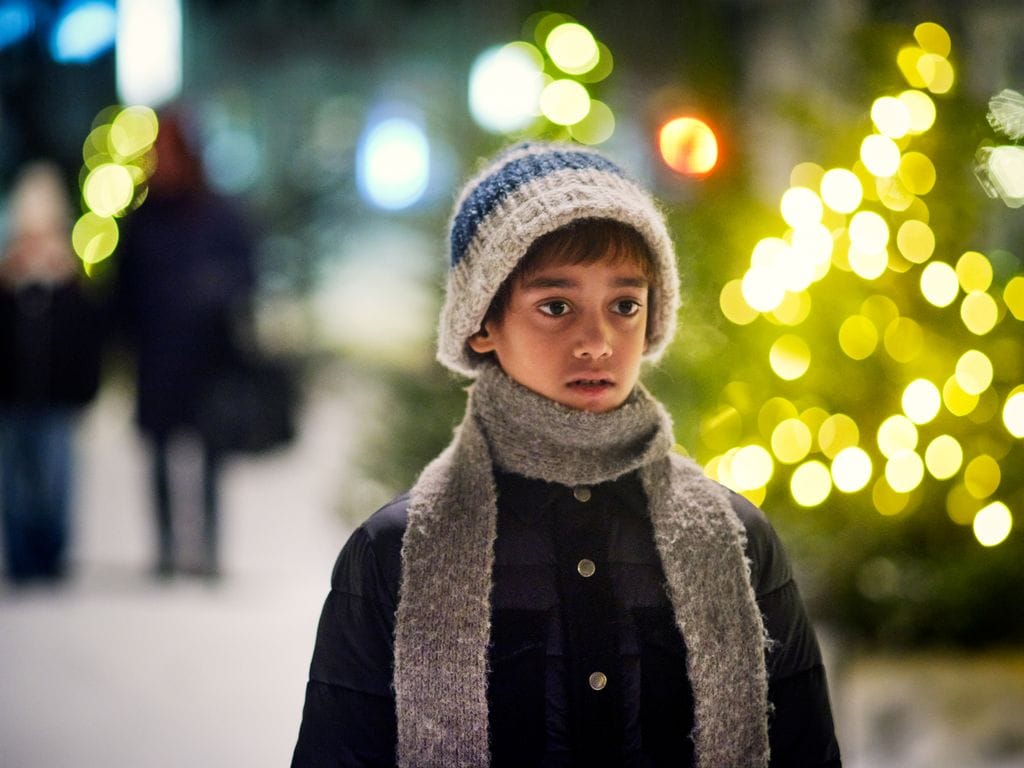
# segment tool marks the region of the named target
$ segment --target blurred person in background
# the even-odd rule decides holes
[[[167,111],[161,116],[155,145],[156,169],[150,180],[149,195],[127,221],[119,253],[118,280],[119,316],[136,365],[136,421],[149,440],[152,448],[152,486],[157,536],[155,574],[161,577],[184,571],[206,577],[219,576],[219,488],[223,454],[199,428],[198,417],[204,396],[214,376],[233,354],[233,322],[246,305],[254,282],[251,240],[240,212],[208,187],[185,113]],[[188,474],[172,472],[172,437],[189,434],[198,441],[202,459],[197,488],[182,488],[174,483]],[[177,508],[198,496],[201,500],[200,550],[190,563],[177,549],[175,519],[186,520],[189,510]]]
[[[101,305],[70,245],[71,209],[66,179],[57,165],[45,160],[28,163],[16,178],[7,203],[5,244],[0,259],[0,489],[6,569],[12,583],[58,580],[66,574],[70,530],[74,428],[77,414],[96,394],[99,381],[102,320]]]

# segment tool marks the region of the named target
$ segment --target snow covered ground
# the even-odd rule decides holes
[[[10,768],[213,766],[287,766],[297,732],[316,623],[334,559],[349,530],[338,514],[338,497],[347,474],[358,406],[334,391],[311,392],[298,441],[284,451],[256,459],[235,460],[224,473],[223,578],[212,584],[185,577],[159,583],[150,577],[152,542],[145,447],[133,428],[127,394],[108,387],[84,417],[80,432],[73,578],[62,588],[0,589],[0,765]],[[189,445],[178,446],[188,469]]]

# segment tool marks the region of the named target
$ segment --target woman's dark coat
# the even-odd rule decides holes
[[[593,487],[583,502],[567,487],[500,473],[496,477],[499,498],[488,684],[492,761],[493,766],[692,766],[693,701],[686,673],[686,645],[676,625],[655,546],[642,488],[635,474]],[[391,766],[395,764],[395,700],[391,685],[394,627],[401,572],[400,553],[409,497],[403,495],[376,513],[353,533],[337,560],[319,626],[293,768],[321,766]],[[735,494],[732,505],[745,526],[753,584],[771,641],[768,653],[771,766],[840,766],[820,652],[779,540],[761,512]],[[590,671],[606,672],[607,686],[596,692],[588,683]]]

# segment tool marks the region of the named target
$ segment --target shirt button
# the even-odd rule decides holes
[[[573,492],[574,497],[580,502],[584,503],[589,501],[592,495],[591,490],[588,486],[581,485],[574,487]]]
[[[597,691],[603,690],[606,687],[608,680],[607,676],[600,671],[591,673],[588,679],[588,683],[592,690]]]
[[[587,578],[593,576],[596,571],[596,565],[592,560],[584,558],[579,561],[577,565],[577,570],[580,576]]]

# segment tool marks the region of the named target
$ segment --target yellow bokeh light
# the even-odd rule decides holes
[[[879,134],[872,134],[864,139],[860,148],[860,158],[863,164],[871,174],[877,177],[890,177],[895,175],[898,171],[900,163],[900,149],[893,140]]]
[[[859,491],[865,487],[871,479],[872,471],[872,462],[870,456],[862,449],[858,447],[848,447],[839,452],[833,459],[831,473],[833,482],[838,490],[847,493],[853,493]]]
[[[777,425],[787,419],[797,417],[798,413],[795,404],[783,397],[778,396],[768,399],[759,409],[757,417],[758,428],[761,435],[770,438]]]
[[[957,361],[955,371],[956,382],[963,391],[970,395],[979,395],[991,385],[994,373],[992,364],[988,357],[981,351],[972,349],[964,353]]]
[[[957,260],[956,271],[961,287],[965,292],[978,291],[986,291],[991,285],[993,278],[993,267],[988,258],[982,254],[974,251],[967,251]]]
[[[941,395],[935,384],[924,378],[913,380],[904,390],[901,400],[903,411],[912,422],[919,425],[925,424],[933,420],[937,416],[942,404]]]
[[[917,46],[912,46],[908,45],[901,48],[897,55],[897,65],[909,85],[915,88],[923,88],[928,85],[918,66],[920,59],[925,55],[925,51]]]
[[[992,388],[988,388],[978,396],[978,402],[975,408],[967,417],[975,423],[984,425],[996,418],[999,412],[1000,403],[998,395]]]
[[[845,414],[833,414],[824,419],[818,430],[818,441],[822,452],[826,457],[833,459],[842,451],[848,448],[857,446],[860,439],[859,429],[855,421],[849,416]]]
[[[829,271],[834,244],[832,233],[825,225],[819,223],[797,228],[792,233],[790,246],[797,259],[801,260],[809,265],[813,282],[822,279]]]
[[[1003,292],[1003,300],[1014,317],[1018,320],[1024,321],[1024,277],[1020,276],[1014,276],[1007,284]]]
[[[841,325],[838,334],[838,338],[841,349],[849,357],[855,360],[863,360],[870,356],[877,347],[879,339],[876,327],[867,317],[858,314],[846,318]]]
[[[996,546],[1004,541],[1009,535],[1012,529],[1013,522],[1012,515],[1009,509],[1004,503],[996,501],[979,510],[973,521],[973,532],[978,541],[984,546],[989,547]]]
[[[909,318],[903,317],[898,317],[887,326],[883,336],[884,345],[887,352],[897,362],[906,363],[911,362],[920,356],[923,345],[923,330],[917,322]]]
[[[960,312],[962,320],[967,329],[976,335],[983,335],[989,333],[995,326],[998,321],[999,309],[995,299],[984,291],[972,291],[965,296],[962,303]]]
[[[88,265],[96,264],[107,258],[114,252],[119,238],[119,232],[117,224],[112,218],[100,216],[93,212],[86,212],[78,220],[74,226],[72,233],[72,243],[74,251],[83,262]]]
[[[945,307],[951,304],[956,298],[959,292],[959,282],[955,271],[952,266],[944,262],[935,261],[928,264],[922,271],[920,279],[921,292],[925,299],[934,306]]]
[[[899,309],[896,303],[885,294],[874,294],[861,302],[860,313],[871,320],[879,328],[886,327],[895,320],[899,318]]]
[[[799,417],[808,427],[813,434],[817,434],[825,420],[828,418],[829,414],[825,409],[818,406],[812,406],[800,412]]]
[[[925,465],[930,474],[938,480],[945,480],[951,478],[959,471],[963,461],[963,451],[959,442],[952,435],[944,434],[936,437],[928,445],[925,451]]]
[[[789,183],[790,187],[806,187],[812,189],[818,186],[824,173],[824,169],[816,163],[805,161],[796,164],[790,172]]]
[[[897,492],[891,488],[883,475],[872,487],[872,499],[875,509],[881,514],[887,516],[896,516],[906,508],[909,501],[909,494]]]
[[[596,145],[608,140],[614,133],[616,123],[614,114],[609,106],[600,100],[592,99],[590,103],[590,109],[586,116],[578,122],[570,126],[569,130],[573,138],[580,143],[588,145]]]
[[[979,398],[977,394],[970,394],[964,391],[957,381],[955,375],[948,378],[943,387],[943,402],[947,410],[955,416],[965,416],[972,412],[978,404]]]
[[[812,442],[811,430],[800,420],[796,418],[788,418],[777,425],[771,434],[771,443],[772,451],[780,462],[788,464],[796,463],[803,460],[811,450]]]
[[[916,66],[927,89],[933,93],[938,94],[948,93],[952,89],[955,79],[955,73],[951,63],[944,57],[936,54],[924,53],[918,60]]]
[[[819,223],[823,213],[823,204],[818,195],[812,190],[806,187],[797,186],[789,188],[782,196],[780,202],[780,209],[783,219],[793,228]]]
[[[999,487],[1001,480],[1001,472],[999,464],[991,455],[983,454],[972,459],[964,469],[964,484],[968,492],[977,499],[984,499],[990,497]]]
[[[924,477],[924,463],[919,454],[912,450],[906,449],[897,452],[886,461],[885,474],[886,481],[894,491],[901,493],[909,493],[920,485]]]
[[[557,79],[545,86],[540,95],[540,108],[543,115],[554,124],[567,126],[577,123],[586,117],[590,109],[590,97],[585,87],[576,81],[567,79]]]
[[[112,163],[105,163],[90,171],[83,184],[83,196],[88,207],[100,217],[112,217],[124,211],[131,203],[135,188],[131,174],[124,166]]]
[[[889,241],[890,231],[887,223],[880,215],[872,211],[860,211],[851,218],[848,229],[851,242],[861,249],[868,252],[875,252],[884,250]]]
[[[924,51],[944,57],[948,56],[951,50],[951,40],[947,31],[939,24],[932,22],[923,22],[916,26],[913,34],[915,39]]]
[[[782,280],[782,272],[763,267],[752,267],[744,275],[741,281],[741,294],[748,305],[753,309],[759,312],[771,312],[781,304],[785,296],[786,288]]]
[[[946,499],[946,505],[947,513],[951,521],[958,525],[967,526],[972,524],[975,516],[984,504],[968,493],[963,484],[958,484],[950,489]]]
[[[790,479],[790,493],[798,505],[805,507],[813,507],[822,504],[829,496],[832,486],[831,472],[822,462],[814,460],[803,463],[795,469]]]
[[[863,279],[869,281],[874,280],[884,274],[888,266],[889,260],[888,251],[884,248],[878,251],[869,251],[859,247],[855,243],[851,243],[847,257],[849,265],[853,272]]]
[[[853,172],[842,168],[833,168],[823,174],[820,184],[820,191],[823,202],[834,211],[845,214],[851,213],[857,209],[863,199],[863,188],[859,179]]]
[[[780,378],[789,381],[798,379],[806,373],[810,365],[811,359],[811,353],[808,344],[799,336],[788,334],[776,340],[771,347],[769,353],[769,362],[772,369]]]
[[[560,24],[552,29],[545,41],[545,47],[553,63],[564,72],[574,75],[584,74],[596,66],[600,57],[597,43],[592,33],[585,27],[577,23],[571,22]]]
[[[129,106],[119,112],[112,122],[107,140],[111,156],[121,162],[128,161],[149,150],[156,138],[158,130],[158,120],[155,111],[146,106]]]
[[[918,134],[926,132],[933,126],[936,116],[936,109],[933,101],[929,95],[919,90],[913,89],[902,92],[898,97],[908,108],[911,118],[911,132]]]
[[[911,116],[907,104],[895,97],[884,96],[875,100],[870,111],[872,121],[881,134],[893,139],[903,138],[911,129]]]
[[[751,307],[744,298],[742,288],[742,280],[736,279],[726,283],[719,295],[719,306],[724,316],[731,322],[737,325],[747,325],[757,318],[760,313]]]
[[[908,418],[902,415],[893,415],[884,420],[879,427],[877,434],[877,442],[880,452],[887,458],[892,458],[902,451],[912,450],[916,448],[918,441],[918,431],[916,425]]]
[[[880,177],[874,180],[878,199],[886,209],[896,212],[907,212],[918,199],[910,192],[898,176],[891,177]]]
[[[1008,432],[1016,438],[1024,438],[1024,388],[1018,387],[1008,396],[1003,407],[1002,416],[1003,422]]]
[[[783,325],[796,326],[803,322],[809,315],[811,308],[811,298],[804,290],[799,292],[786,292],[782,302],[770,314]]]
[[[919,152],[908,152],[901,157],[897,176],[909,192],[915,195],[925,195],[932,190],[936,181],[936,171],[933,163],[927,156]]]
[[[774,463],[770,453],[763,447],[755,444],[745,446],[737,450],[731,459],[730,470],[733,483],[733,490],[745,491],[757,489],[765,486],[771,478],[774,468]]]
[[[598,60],[595,66],[586,72],[576,76],[580,81],[588,84],[601,82],[607,78],[612,72],[614,68],[614,59],[610,50],[604,43],[598,40],[597,44],[599,55]]]
[[[914,219],[909,219],[902,224],[898,230],[896,240],[899,251],[908,261],[919,264],[923,263],[931,257],[935,248],[935,234],[927,223]]]

